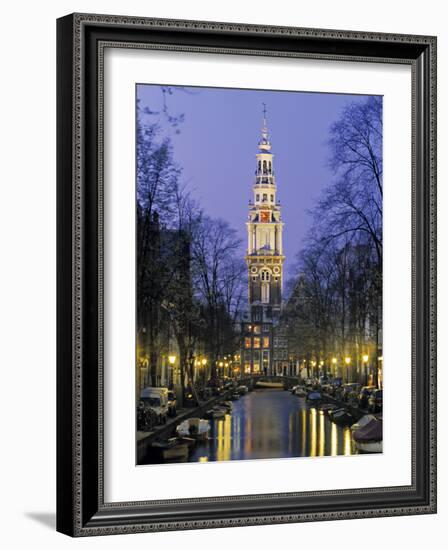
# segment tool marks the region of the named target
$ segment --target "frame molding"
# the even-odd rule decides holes
[[[432,513],[436,512],[436,37],[297,28],[85,14],[73,14],[57,20],[58,161],[57,168],[58,291],[57,410],[57,530],[72,536],[83,536],[184,529],[190,529]],[[103,55],[105,47],[140,48],[239,54],[407,64],[412,65],[413,274],[413,346],[412,369],[413,383],[412,486],[398,487],[135,502],[105,503],[103,493],[102,401],[103,397],[103,286],[103,185],[102,162]]]

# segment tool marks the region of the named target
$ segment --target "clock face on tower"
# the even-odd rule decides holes
[[[270,212],[268,211],[261,211],[260,214],[260,221],[262,222],[269,223],[270,221]]]

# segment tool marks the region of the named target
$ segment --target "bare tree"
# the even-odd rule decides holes
[[[381,98],[371,97],[363,102],[357,102],[347,106],[340,119],[330,128],[330,165],[334,173],[334,179],[324,191],[316,206],[311,212],[313,223],[297,265],[297,278],[286,309],[289,325],[290,342],[302,356],[320,358],[328,362],[330,352],[341,355],[351,354],[359,361],[360,351],[369,348],[377,365],[380,344],[382,297],[382,106]]]
[[[194,280],[194,287],[197,298],[200,304],[205,328],[205,346],[212,360],[212,377],[216,376],[216,362],[226,349],[233,354],[235,344],[235,320],[244,292],[244,279],[245,269],[241,261],[237,259],[241,242],[236,233],[225,221],[203,217],[194,235],[192,252]]]

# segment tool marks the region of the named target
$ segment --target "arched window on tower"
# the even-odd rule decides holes
[[[263,160],[263,174],[267,174],[267,164],[266,160]]]
[[[261,160],[259,160],[258,163],[258,171],[261,172]]]
[[[269,174],[273,173],[272,172],[272,165],[270,160],[269,162]]]
[[[264,269],[262,271],[261,269],[260,277],[262,282],[269,282],[270,280],[270,273],[268,270]]]

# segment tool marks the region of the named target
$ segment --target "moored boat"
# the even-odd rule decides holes
[[[210,424],[208,420],[204,419],[200,419],[195,417],[184,420],[177,426],[176,431],[178,436],[187,437],[191,437],[197,439],[207,439],[210,429]]]
[[[382,447],[383,432],[382,425],[382,419],[374,417],[365,424],[352,432],[352,436],[357,449],[361,452],[368,453],[382,453]]]
[[[354,423],[354,418],[347,410],[342,408],[343,409],[338,409],[329,411],[328,415],[331,420],[332,421],[337,424],[344,425],[348,426]]]
[[[217,419],[218,418],[223,418],[227,413],[227,409],[219,407],[215,407],[211,409],[207,411],[206,411],[205,415],[209,418]]]
[[[351,431],[353,432],[365,426],[373,420],[376,420],[376,417],[372,414],[368,414],[363,416],[362,416],[357,422],[350,427]]]
[[[322,394],[318,391],[312,391],[308,393],[306,399],[310,402],[318,402],[322,400]]]
[[[330,411],[333,411],[338,409],[339,407],[338,406],[334,404],[325,403],[321,405],[320,405],[319,409],[325,414],[330,414]]]

